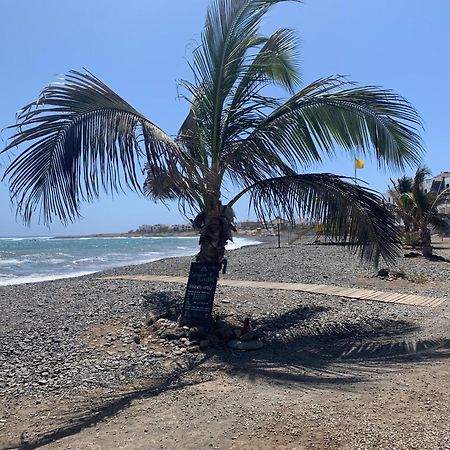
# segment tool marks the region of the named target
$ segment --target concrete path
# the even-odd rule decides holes
[[[236,280],[220,278],[218,284],[221,286],[283,290],[297,291],[336,296],[358,300],[367,300],[427,307],[436,307],[442,304],[445,300],[432,297],[416,295],[405,293],[386,292],[357,288],[353,288],[316,284],[289,283],[283,282],[268,282]],[[150,275],[124,275],[120,276],[102,277],[98,279],[104,280],[111,279],[118,280],[120,279],[127,280],[176,283],[187,284],[187,277]]]

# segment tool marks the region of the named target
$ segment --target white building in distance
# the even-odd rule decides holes
[[[450,172],[446,171],[437,175],[432,178],[425,180],[423,184],[423,188],[425,193],[432,192],[438,194],[446,189],[450,189]],[[450,202],[439,207],[439,212],[446,214],[450,214]]]

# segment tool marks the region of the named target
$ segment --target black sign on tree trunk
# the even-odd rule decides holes
[[[189,277],[184,300],[183,308],[180,319],[180,325],[199,326],[209,326],[211,323],[211,315],[218,276],[221,265],[219,264],[192,263],[191,265]]]

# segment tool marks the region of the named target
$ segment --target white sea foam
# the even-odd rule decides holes
[[[0,262],[1,271],[0,276],[0,285],[8,285],[28,283],[76,277],[116,267],[146,263],[165,258],[192,256],[198,252],[197,236],[178,236],[174,237],[142,237],[143,241],[131,245],[131,240],[125,244],[119,241],[112,241],[104,246],[93,245],[90,243],[82,244],[82,241],[100,238],[90,238],[60,239],[56,246],[53,238],[48,244],[34,242],[33,238],[16,238],[29,242],[19,243],[6,243],[14,238],[3,238],[0,252],[4,257]],[[226,249],[234,249],[248,245],[254,245],[260,243],[251,239],[236,237],[234,241],[228,245]],[[41,239],[51,239],[46,237]]]
[[[94,263],[103,262],[105,262],[109,260],[108,255],[103,255],[105,256],[96,256],[84,258],[77,259],[72,261],[73,264]]]
[[[255,245],[261,244],[262,242],[251,239],[239,237],[235,237],[237,238],[234,238],[233,242],[228,243],[226,247],[227,250],[233,250],[241,247]]]
[[[0,237],[0,240],[14,241],[33,240],[43,240],[52,239],[51,237],[43,236],[32,236],[30,237]]]
[[[29,259],[3,259],[1,260],[0,261],[0,266],[4,266],[19,265],[31,262]]]
[[[46,260],[47,263],[55,265],[56,264],[60,264],[66,262],[66,260],[65,259],[55,258],[51,258]]]
[[[75,272],[63,274],[54,274],[48,275],[36,274],[32,274],[25,276],[14,276],[8,275],[9,278],[4,280],[0,279],[0,286],[15,285],[40,282],[49,281],[60,279],[73,278],[95,273],[95,271],[87,271],[81,272]]]

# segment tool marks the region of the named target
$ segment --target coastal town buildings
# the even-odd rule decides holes
[[[425,180],[422,187],[425,193],[431,192],[437,194],[438,194],[445,190],[450,188],[450,171],[445,171],[431,178]],[[450,215],[450,202],[442,205],[438,208],[439,212]],[[384,196],[388,203],[394,203],[393,198],[389,189]]]
[[[423,192],[428,193],[439,194],[446,190],[450,189],[450,171],[444,171],[435,176],[425,180],[422,186]],[[443,232],[443,236],[450,236],[450,201],[438,205],[437,209],[439,213],[447,215],[449,217],[447,230]],[[395,203],[390,188],[384,197],[386,202],[390,204]],[[399,221],[402,222],[400,218],[399,217]]]
[[[423,184],[424,193],[431,192],[438,194],[446,189],[450,189],[450,171],[445,171],[431,178],[426,180]],[[439,212],[450,215],[450,202],[449,202],[442,205],[438,208]]]
[[[136,231],[138,233],[149,233],[172,232],[187,231],[192,230],[192,225],[187,223],[182,224],[144,224],[139,226]]]

